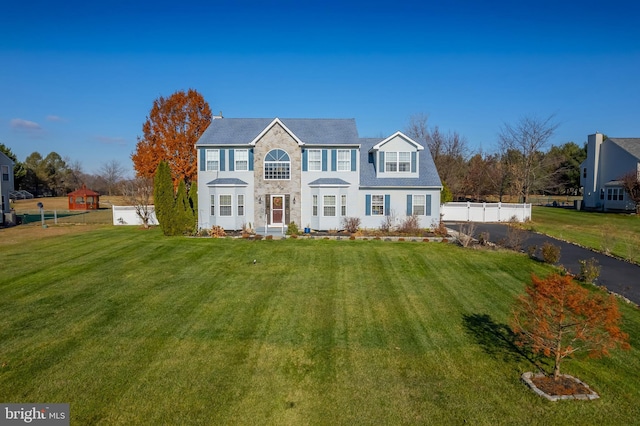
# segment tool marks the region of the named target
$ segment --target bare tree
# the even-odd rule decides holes
[[[127,203],[134,206],[137,215],[141,220],[145,229],[149,229],[149,224],[151,220],[151,216],[154,210],[153,205],[153,181],[151,178],[143,177],[137,177],[137,178],[127,181],[122,186],[122,192],[125,197]]]
[[[123,166],[116,160],[110,160],[105,163],[100,167],[99,171],[99,175],[103,178],[107,185],[108,195],[111,196],[113,191],[117,187],[119,183],[122,179],[125,171]]]
[[[466,159],[469,153],[467,140],[455,131],[446,133],[441,132],[437,125],[431,131],[427,126],[428,116],[424,114],[419,114],[411,117],[409,124],[406,130],[407,135],[417,142],[427,146],[434,161],[437,170],[441,179],[448,187],[454,196],[460,196],[463,191],[466,168]]]
[[[636,213],[640,216],[640,166],[637,170],[633,170],[627,173],[621,178],[622,184],[624,188],[629,195],[631,200],[635,203]]]
[[[525,116],[513,125],[505,123],[502,127],[498,136],[500,148],[507,161],[506,166],[510,173],[513,185],[526,204],[530,194],[545,177],[543,162],[543,151],[559,125],[553,121],[555,115],[551,115],[543,119],[532,116]]]

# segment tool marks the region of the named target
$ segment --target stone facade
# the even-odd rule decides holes
[[[294,222],[301,227],[301,218],[300,203],[301,195],[300,191],[301,185],[301,148],[292,136],[280,125],[276,123],[256,144],[254,150],[254,172],[255,196],[258,201],[254,221],[257,227],[264,227],[267,222],[271,222],[270,213],[271,197],[275,195],[285,196],[288,202],[285,211],[285,224]],[[264,180],[264,160],[267,153],[274,149],[280,149],[285,151],[289,156],[291,163],[289,180]]]

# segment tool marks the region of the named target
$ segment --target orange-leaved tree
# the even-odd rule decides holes
[[[611,294],[608,298],[603,293],[589,291],[578,284],[569,275],[552,274],[544,279],[532,274],[532,281],[525,289],[526,293],[519,297],[513,311],[512,327],[516,337],[516,343],[522,346],[530,347],[532,351],[554,359],[553,377],[558,380],[560,374],[560,365],[563,359],[579,352],[585,352],[594,357],[608,355],[610,350],[618,347],[628,349],[628,335],[619,329],[620,315],[615,297]]]
[[[180,180],[184,180],[188,187],[197,177],[197,156],[195,144],[212,121],[212,114],[208,104],[196,90],[190,89],[186,92],[180,90],[167,98],[160,97],[154,101],[153,106],[147,119],[143,126],[143,136],[138,138],[135,152],[131,156],[138,176],[153,178],[156,169],[161,161],[166,161],[170,168],[175,188]]]

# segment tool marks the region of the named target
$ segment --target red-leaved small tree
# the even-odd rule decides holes
[[[587,352],[591,357],[607,356],[610,350],[616,348],[629,349],[628,335],[620,330],[619,323],[621,318],[614,295],[607,297],[600,293],[591,292],[577,284],[571,277],[553,274],[544,279],[532,274],[532,282],[525,289],[526,293],[519,297],[513,311],[512,327],[517,339],[516,343],[521,346],[528,346],[536,354],[540,353],[554,360],[553,377],[558,380],[562,360],[578,352]]]

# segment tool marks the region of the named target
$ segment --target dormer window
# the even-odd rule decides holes
[[[387,151],[385,154],[385,172],[411,172],[411,152],[399,152]]]

